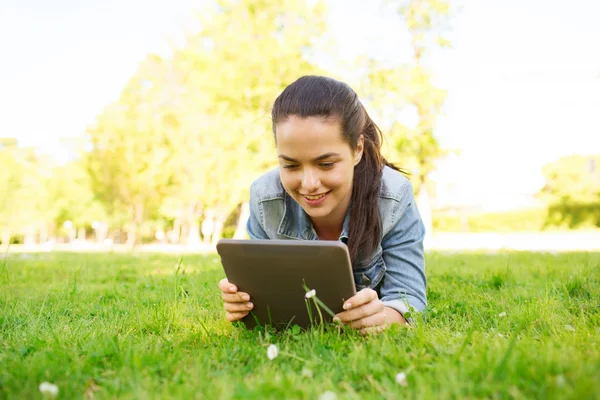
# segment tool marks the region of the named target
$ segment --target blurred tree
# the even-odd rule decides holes
[[[171,138],[176,134],[177,124],[170,115],[168,106],[173,97],[169,91],[173,89],[166,80],[170,64],[158,56],[150,55],[140,66],[136,73],[127,84],[117,102],[106,107],[93,126],[87,130],[91,147],[86,157],[86,165],[96,197],[102,202],[114,226],[120,227],[127,223],[127,244],[133,246],[139,239],[139,230],[146,217],[157,209],[170,189],[170,183],[173,177],[173,170],[168,165],[174,154]]]
[[[0,139],[0,185],[3,189],[0,193],[0,225],[2,244],[9,243],[13,235],[24,236],[26,243],[31,244],[37,241],[38,232],[43,229],[49,217],[48,194],[46,187],[47,174],[49,170],[47,160],[40,157],[30,148],[19,147],[16,140],[12,138]]]
[[[376,60],[366,59],[367,77],[365,87],[370,106],[379,114],[378,119],[386,136],[387,141],[385,149],[390,160],[417,177],[413,184],[421,212],[428,231],[432,228],[431,210],[429,199],[428,177],[435,167],[435,161],[445,154],[434,134],[435,124],[446,96],[446,91],[435,86],[432,80],[432,74],[425,64],[425,58],[433,49],[450,47],[450,42],[444,35],[453,11],[449,1],[439,0],[386,0],[385,5],[394,8],[402,19],[407,29],[412,45],[412,58],[405,64],[397,66],[384,64]],[[400,121],[399,116],[403,112],[411,116],[412,123]]]
[[[173,63],[182,89],[173,111],[178,123],[178,133],[173,139],[178,152],[173,160],[175,189],[167,206],[175,218],[184,217],[189,228],[188,242],[199,241],[197,217],[214,218],[211,225],[216,229],[211,235],[213,243],[220,238],[223,225],[228,215],[241,203],[247,201],[250,182],[260,173],[276,164],[273,154],[273,140],[270,134],[270,109],[275,98],[288,84],[302,75],[320,72],[308,60],[316,40],[324,30],[324,10],[322,4],[311,6],[304,0],[255,0],[243,1],[222,0],[211,3],[199,16],[202,31],[189,35],[186,46],[175,53]],[[243,206],[240,223],[245,223],[247,207]]]
[[[398,11],[404,18],[410,34],[413,49],[413,59],[409,67],[406,92],[407,103],[415,108],[418,117],[416,127],[410,129],[399,125],[394,147],[396,151],[410,158],[416,158],[416,170],[419,178],[416,185],[426,185],[428,175],[433,169],[435,160],[444,154],[434,133],[435,124],[446,96],[446,91],[438,88],[432,83],[432,73],[424,66],[424,57],[435,48],[443,48],[450,47],[450,41],[443,35],[447,29],[452,11],[449,1],[441,0],[411,0],[399,7]],[[420,192],[422,187],[417,186]]]
[[[103,206],[96,198],[92,189],[90,176],[86,169],[85,160],[75,160],[64,165],[57,166],[54,170],[48,182],[49,190],[49,200],[53,210],[53,214],[51,219],[53,227],[59,229],[63,226],[65,222],[70,221],[73,225],[72,229],[77,230],[79,239],[85,239],[85,234],[86,228],[103,223],[108,218]],[[101,240],[104,238],[97,238]]]
[[[560,159],[543,167],[542,171],[545,178],[545,185],[540,192],[540,196],[548,202],[548,212],[545,225],[565,225],[571,228],[583,226],[593,226],[600,227],[600,155],[572,155]]]
[[[19,215],[20,207],[18,207],[20,194],[23,184],[24,167],[20,161],[17,152],[17,141],[12,138],[0,138],[0,185],[3,189],[0,193],[0,220],[1,240],[4,245],[9,244],[14,231],[19,230],[20,226]]]

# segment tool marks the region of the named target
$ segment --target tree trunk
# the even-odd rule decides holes
[[[215,222],[214,213],[206,209],[204,213],[204,218],[202,224],[202,239],[203,243],[207,245],[211,243],[211,238],[213,237],[215,229]]]
[[[139,243],[139,228],[143,220],[144,206],[139,203],[132,206],[132,217],[131,221],[127,235],[127,242],[126,244],[129,249],[133,250],[134,246]]]
[[[211,240],[211,245],[215,246],[217,243],[221,238],[225,220],[226,220],[226,216],[220,215],[222,214],[218,214],[215,218],[214,228]]]
[[[196,246],[200,244],[201,240],[200,238],[199,225],[196,215],[196,211],[197,203],[192,201],[189,206],[187,211],[188,227],[188,231],[187,244],[190,246]]]
[[[233,239],[243,239],[247,237],[246,229],[246,225],[248,220],[250,216],[249,202],[243,202],[241,208],[240,216],[239,216],[235,233]]]
[[[176,218],[174,222],[172,233],[170,236],[170,239],[172,243],[178,244],[180,243],[181,231],[181,222],[180,218]]]
[[[49,234],[48,235],[49,229],[49,227],[47,223],[42,223],[39,228],[39,242],[42,244],[48,242]]]
[[[77,231],[77,239],[80,240],[85,240],[86,238],[86,231],[85,227],[79,227]]]
[[[103,244],[108,234],[108,223],[99,221],[94,223],[92,226],[94,230],[95,234],[96,242],[99,244]]]
[[[129,249],[133,249],[137,240],[137,226],[135,222],[131,222],[128,228],[126,245]]]

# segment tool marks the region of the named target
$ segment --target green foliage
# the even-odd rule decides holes
[[[460,213],[437,212],[433,214],[433,227],[435,231],[444,232],[537,232],[545,229],[545,225],[547,210],[542,208],[536,208],[532,209],[527,209],[499,212],[485,212],[461,215]]]
[[[104,208],[101,204],[95,197],[91,186],[90,177],[85,168],[81,160],[76,160],[65,165],[56,167],[49,181],[50,200],[54,210],[53,222],[60,226],[66,221],[72,221],[75,226],[91,226],[94,221],[101,221],[106,220],[106,214]]]
[[[363,85],[368,97],[370,106],[377,111],[377,118],[387,138],[387,158],[409,172],[414,173],[417,178],[413,183],[417,194],[434,166],[435,160],[445,154],[434,134],[436,121],[446,96],[446,91],[437,87],[432,80],[432,72],[426,67],[427,55],[438,48],[450,47],[450,42],[444,36],[454,10],[450,2],[439,0],[422,0],[398,1],[390,0],[385,3],[394,8],[400,17],[399,27],[405,27],[411,41],[413,53],[410,61],[403,65],[391,66],[372,60],[366,60],[367,72],[366,81]],[[415,126],[408,126],[397,119],[399,112],[412,108],[417,116]]]
[[[545,166],[543,172],[546,183],[540,194],[549,204],[546,225],[554,226],[567,225],[571,228],[593,225],[600,227],[600,155],[585,156],[581,155],[572,155],[558,160]]]
[[[91,148],[87,155],[87,167],[96,197],[102,202],[113,222],[119,227],[125,221],[129,222],[130,240],[136,242],[136,231],[152,211],[158,208],[163,198],[169,191],[169,184],[175,172],[167,165],[175,153],[171,139],[176,127],[169,118],[169,114],[163,109],[163,102],[168,94],[168,88],[153,84],[153,79],[160,77],[166,79],[169,67],[165,61],[155,56],[150,56],[141,64],[137,73],[129,82],[117,102],[109,106],[88,131]]]
[[[167,60],[152,55],[146,60],[128,84],[118,102],[108,107],[89,131],[92,148],[88,156],[88,166],[95,192],[113,218],[122,224],[122,212],[126,211],[131,226],[139,226],[151,215],[163,215],[166,219],[183,220],[191,230],[197,230],[198,218],[210,212],[221,225],[234,208],[247,199],[250,182],[261,172],[274,165],[273,148],[269,115],[272,102],[285,86],[302,75],[319,72],[307,59],[311,53],[314,42],[324,30],[322,5],[310,6],[303,0],[276,1],[272,0],[232,1],[223,0],[207,4],[199,15],[200,31],[189,35],[185,46],[175,50]]]
[[[23,190],[23,181],[25,173],[25,167],[21,161],[16,146],[8,146],[0,148],[0,165],[3,165],[0,169],[0,187],[6,188],[0,192],[0,226],[4,229],[14,229],[17,225],[20,216],[16,215],[20,212],[18,207],[20,194]]]
[[[588,220],[576,226],[574,226],[564,221],[556,221],[549,225],[548,218],[549,209],[545,208],[532,208],[498,212],[485,212],[461,215],[460,213],[452,212],[437,212],[433,214],[433,227],[436,232],[535,232],[559,230],[580,229],[595,229],[598,227],[592,222],[595,220]],[[560,218],[564,217],[561,210]]]
[[[513,398],[592,399],[600,397],[600,382],[597,378],[600,354],[596,336],[600,328],[600,253],[539,254],[514,252],[494,254],[427,254],[429,307],[422,313],[413,316],[417,324],[411,329],[394,327],[380,335],[364,338],[353,332],[290,329],[281,333],[249,331],[226,322],[216,282],[224,276],[217,255],[200,256],[100,254],[10,254],[0,265],[0,364],[0,398],[40,398],[38,385],[45,380],[59,386],[59,398],[317,398],[326,391],[334,391],[338,398]],[[265,351],[269,343],[279,346],[279,356],[270,362]],[[407,386],[402,386],[394,380],[397,373],[406,372]]]
[[[314,62],[326,32],[325,3],[300,0],[217,0],[205,3],[198,14],[199,31],[190,32],[185,43],[165,56],[149,55],[142,61],[116,101],[107,105],[87,129],[84,149],[78,159],[64,166],[54,166],[30,150],[18,148],[14,139],[0,139],[0,185],[10,189],[0,194],[0,230],[24,235],[39,232],[39,238],[55,234],[66,220],[72,221],[76,228],[89,227],[95,221],[108,222],[114,234],[125,230],[130,244],[153,236],[152,230],[158,228],[189,233],[192,240],[202,219],[213,219],[217,230],[215,237],[234,234],[236,221],[226,220],[249,198],[249,185],[259,174],[276,165],[269,110],[275,98],[287,85],[302,75],[313,74],[335,75],[316,66]],[[431,169],[435,158],[443,153],[433,133],[435,121],[445,97],[445,91],[435,87],[423,61],[426,53],[447,43],[440,33],[450,13],[447,3],[439,0],[413,0],[407,3],[390,2],[399,18],[399,26],[406,26],[412,42],[415,57],[406,65],[389,67],[367,59],[363,87],[358,91],[380,115],[376,119],[385,129],[391,155],[387,158],[419,177],[412,182],[417,190]],[[404,127],[394,118],[403,107],[414,107],[419,119],[416,127]]]
[[[4,139],[0,143],[0,185],[3,189],[0,193],[0,230],[4,234],[8,233],[23,235],[30,235],[46,221],[52,218],[53,207],[49,201],[49,194],[47,185],[51,166],[47,161],[36,154],[33,149],[18,147],[16,140]]]

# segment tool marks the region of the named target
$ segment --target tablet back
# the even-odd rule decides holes
[[[276,328],[280,328],[297,324],[303,328],[320,321],[313,300],[306,301],[304,284],[310,289],[316,289],[316,296],[335,313],[341,313],[343,302],[356,294],[349,253],[346,245],[337,241],[250,240],[222,240],[216,245],[227,279],[236,285],[240,291],[249,293],[254,307],[252,312],[242,320],[248,328],[269,324]],[[332,317],[323,309],[321,312],[325,321],[331,321]],[[312,324],[306,306],[311,306]]]

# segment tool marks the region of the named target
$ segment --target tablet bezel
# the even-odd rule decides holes
[[[246,240],[222,239],[217,244],[217,250],[225,273],[229,281],[237,286],[239,291],[248,293],[255,308],[242,320],[247,328],[269,325],[277,329],[298,325],[305,328],[321,322],[313,300],[306,301],[304,285],[310,289],[315,289],[317,297],[336,314],[342,311],[343,302],[356,294],[353,272],[347,246],[339,241],[330,241],[308,240],[304,241],[286,240]],[[324,321],[330,322],[333,318],[322,308],[321,313]],[[309,318],[307,306],[311,307],[312,323]]]

